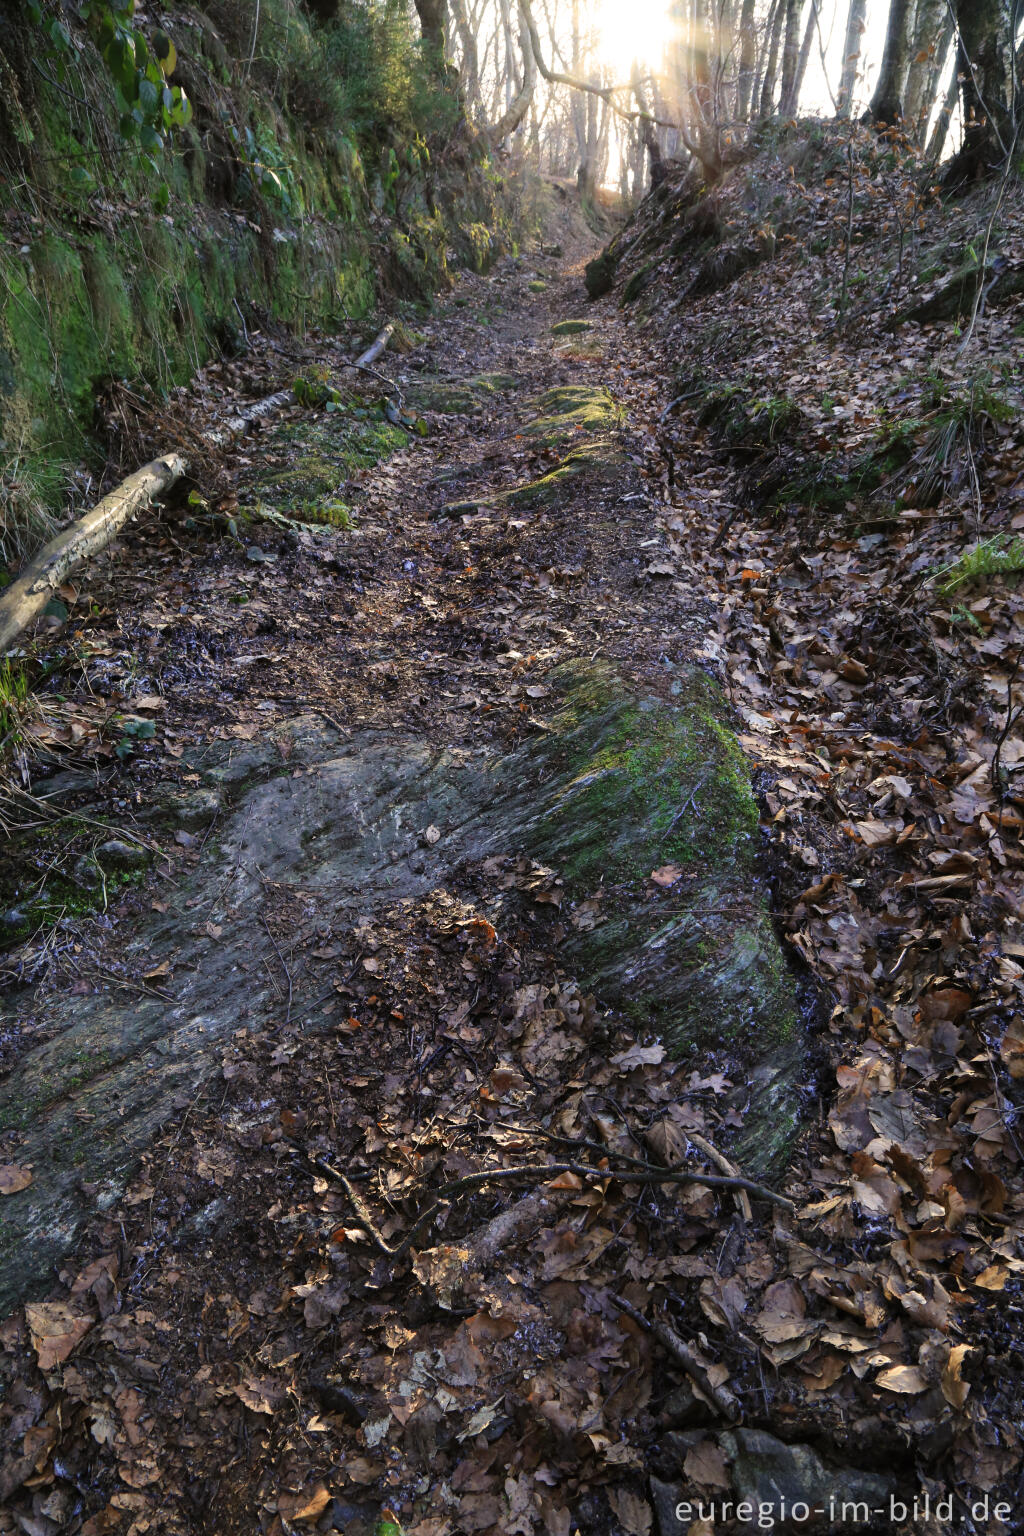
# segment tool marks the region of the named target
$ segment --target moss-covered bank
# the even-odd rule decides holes
[[[42,33],[17,3],[0,44],[0,74],[7,94],[0,111],[0,208],[6,238],[0,245],[0,567],[14,565],[68,510],[68,469],[83,463],[94,473],[104,463],[97,409],[113,379],[164,391],[184,382],[212,355],[242,346],[249,331],[271,324],[331,329],[385,307],[424,303],[446,281],[452,257],[479,270],[516,239],[517,189],[473,146],[461,143],[456,166],[444,157],[459,108],[448,84],[431,76],[419,54],[412,22],[398,18],[382,30],[373,8],[322,22],[300,0],[211,1],[202,8],[187,3],[165,21],[176,49],[174,81],[184,83],[196,114],[156,158],[117,134],[120,111],[111,80],[86,29],[69,19],[81,101],[55,78],[59,61],[36,57]]]

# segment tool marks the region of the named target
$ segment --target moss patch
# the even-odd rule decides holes
[[[595,486],[602,486],[611,483],[621,471],[623,456],[620,448],[612,440],[600,439],[583,446],[566,456],[556,468],[538,480],[502,493],[490,500],[490,505],[528,509],[555,505],[561,500],[565,492],[585,481]]]
[[[243,490],[243,498],[272,505],[274,509],[308,521],[321,521],[342,525],[335,516],[316,517],[318,506],[331,512],[342,484],[408,445],[408,435],[375,412],[357,418],[351,411],[330,414],[280,426],[271,438],[267,464]]]
[[[635,692],[611,670],[574,664],[556,674],[564,703],[551,719],[552,733],[530,751],[531,761],[542,766],[538,807],[529,823],[528,850],[562,875],[572,905],[562,904],[563,920],[584,901],[597,917],[567,938],[562,951],[590,986],[632,1019],[638,1031],[655,1031],[676,1055],[710,1050],[782,1077],[772,1100],[771,1125],[760,1126],[751,1110],[751,1166],[767,1166],[786,1145],[771,1127],[795,1122],[797,1107],[795,1071],[800,1056],[794,992],[758,881],[758,817],[742,752],[728,724],[728,706],[718,687],[697,669],[680,676],[681,692],[670,702]],[[652,871],[670,866],[678,872],[667,889],[652,881]]]
[[[422,379],[407,391],[408,404],[415,410],[455,416],[475,414],[485,407],[487,400],[498,394],[507,392],[516,387],[518,380],[513,376],[501,374],[481,374],[462,380],[455,380],[433,377]]]
[[[592,329],[591,322],[581,319],[570,319],[557,323],[551,327],[552,334],[557,337],[571,336],[583,333]]]
[[[523,427],[524,434],[538,439],[547,446],[560,446],[578,434],[606,434],[621,423],[621,412],[607,389],[579,385],[558,387],[547,391],[533,402],[538,415]]]

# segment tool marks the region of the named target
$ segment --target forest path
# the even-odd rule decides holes
[[[750,1156],[771,1180],[797,1112],[793,997],[751,862],[756,815],[734,745],[695,658],[707,623],[694,597],[666,578],[664,533],[644,476],[637,408],[650,417],[659,381],[626,371],[617,318],[586,311],[579,263],[537,253],[458,284],[413,354],[386,363],[428,435],[353,471],[352,442],[380,432],[365,393],[338,410],[309,409],[244,443],[238,454],[240,503],[351,507],[354,527],[319,534],[257,522],[236,545],[179,522],[156,553],[150,524],[88,589],[103,618],[90,631],[84,685],[113,692],[130,719],[160,721],[124,774],[49,785],[73,810],[97,795],[122,836],[160,844],[155,875],[35,957],[37,984],[7,1009],[14,1064],[0,1095],[7,1158],[34,1181],[5,1202],[1,1273],[8,1302],[48,1291],[54,1263],[67,1289],[8,1324],[9,1363],[33,1384],[34,1421],[53,1422],[60,1477],[17,1453],[1,1474],[38,1523],[92,1516],[88,1529],[211,1530],[371,1529],[384,1507],[415,1533],[647,1530],[648,1472],[672,1476],[722,1412],[695,1397],[686,1372],[654,1375],[654,1344],[609,1298],[618,1291],[642,1309],[655,1279],[672,1286],[767,1263],[771,1205],[734,1223],[728,1190],[643,1181],[627,1158],[675,1163],[692,1137],[728,1143],[765,1102]],[[765,1406],[755,1357],[722,1341],[700,1368]],[[670,1061],[656,1035],[684,1016],[696,995],[706,1018],[683,1067]],[[298,359],[311,378],[339,377],[340,351],[322,344]],[[481,1181],[432,1211],[431,1191],[471,1173]],[[673,1484],[652,1484],[663,1530],[673,1529]],[[94,830],[80,877],[115,857]],[[882,1480],[844,1473],[850,1488],[882,1496]],[[659,1426],[677,1431],[669,1453],[653,1449]],[[702,1152],[712,1184],[723,1163]]]

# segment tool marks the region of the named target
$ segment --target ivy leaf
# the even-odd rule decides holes
[[[177,62],[176,47],[164,31],[157,31],[153,36],[153,49],[164,75],[169,76],[174,72]]]

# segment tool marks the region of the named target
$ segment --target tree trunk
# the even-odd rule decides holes
[[[814,35],[818,23],[817,16],[817,0],[811,0],[796,68],[789,95],[782,107],[783,115],[789,117],[797,116],[800,94],[805,76]]]
[[[919,144],[923,144],[934,103],[935,92],[946,60],[953,25],[946,0],[918,0],[911,34],[910,61],[904,98],[904,114],[907,127]]]
[[[744,0],[740,22],[740,51],[737,88],[736,116],[739,123],[748,121],[753,90],[756,64],[757,30],[755,16],[755,0]]]
[[[446,6],[445,0],[414,0],[416,10],[420,23],[425,52],[432,66],[443,72],[444,66],[445,28]]]
[[[954,68],[947,89],[945,98],[932,128],[925,157],[932,162],[937,162],[941,157],[960,90],[956,69]]]
[[[782,71],[779,108],[781,116],[786,117],[791,116],[794,109],[794,91],[800,47],[800,23],[803,0],[786,0],[785,13],[785,30],[782,54]]]
[[[477,38],[466,11],[465,0],[451,0],[452,16],[462,50],[461,85],[466,106],[476,113],[482,105],[480,85],[480,71]]]
[[[786,6],[782,0],[777,0],[770,35],[767,60],[761,88],[759,114],[762,119],[767,119],[772,115],[782,27],[786,12]]]
[[[850,0],[847,22],[842,70],[837,103],[837,116],[847,118],[851,115],[856,89],[857,76],[862,52],[862,40],[865,29],[866,0]]]
[[[22,632],[43,609],[73,569],[84,560],[103,550],[132,516],[150,503],[153,497],[169,489],[185,471],[185,463],[178,455],[170,454],[166,458],[152,461],[123,482],[86,515],[47,543],[0,599],[0,655],[9,650]]]
[[[1012,137],[1010,102],[1013,43],[1001,0],[951,0],[959,32],[959,43],[956,64],[959,76],[964,135],[962,147],[949,166],[943,182],[950,189],[988,173],[1006,158]]]
[[[868,120],[877,124],[892,124],[903,118],[903,95],[906,79],[908,60],[909,27],[911,0],[891,0],[885,44],[878,82],[867,115]]]
[[[519,13],[520,33],[520,44],[523,62],[523,72],[522,85],[503,115],[495,125],[488,129],[487,135],[492,144],[499,144],[519,127],[529,111],[534,96],[537,74],[537,66],[529,28],[521,4]]]

